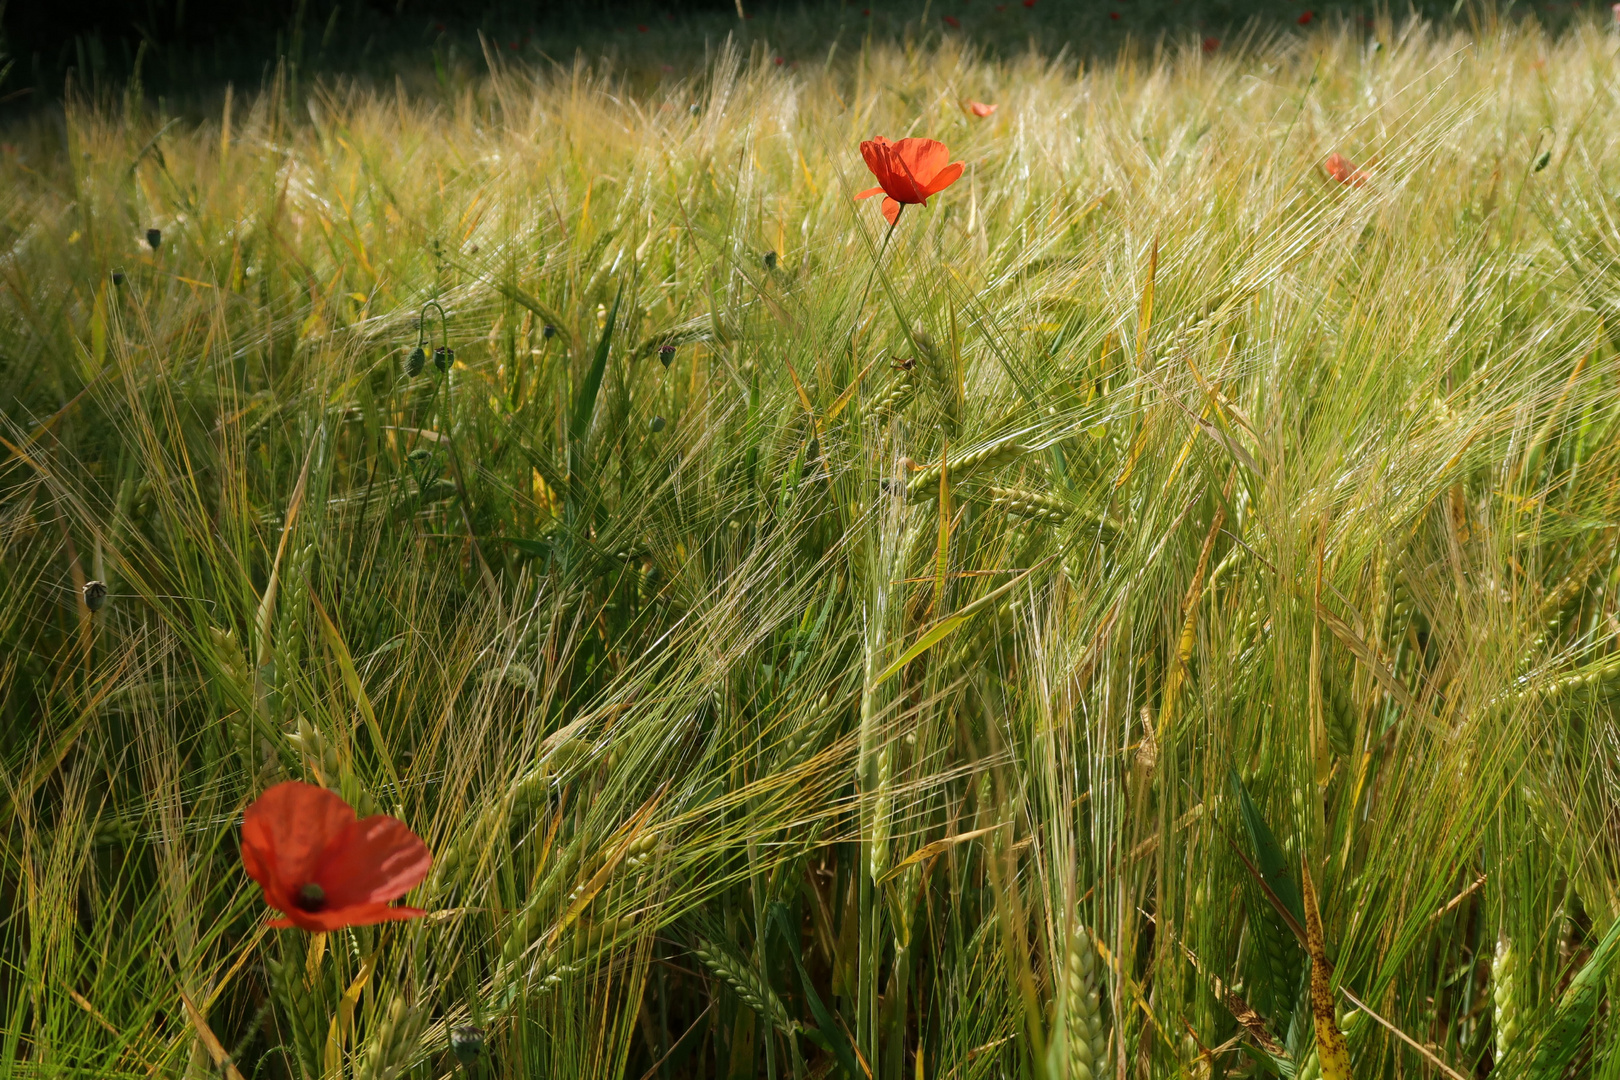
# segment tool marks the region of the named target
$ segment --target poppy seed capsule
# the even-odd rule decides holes
[[[415,377],[421,373],[426,363],[426,355],[424,349],[418,345],[409,355],[405,369],[408,377]]]
[[[108,590],[104,582],[97,580],[86,581],[82,588],[83,599],[87,609],[92,612],[99,611],[104,605]]]
[[[667,425],[666,419],[661,416],[654,416],[650,423],[651,430],[655,433],[663,431]]]
[[[668,368],[672,362],[677,348],[673,344],[665,343],[659,347],[659,358],[664,367]]]
[[[120,287],[125,283],[125,273],[121,270],[114,270],[111,275],[111,280],[114,285]]]
[[[456,1058],[465,1066],[470,1066],[477,1061],[484,1048],[484,1033],[481,1028],[471,1025],[453,1027],[449,1032],[450,1047]]]
[[[161,231],[156,228],[149,228],[146,232],[146,240],[150,248],[155,252],[160,246],[162,238]]]
[[[767,270],[773,270],[776,268],[778,257],[776,252],[773,250],[767,252],[764,257],[764,264]]]
[[[545,324],[542,333],[543,338],[548,340],[556,336],[557,330],[552,324]]]
[[[439,372],[447,372],[454,363],[455,357],[454,350],[442,346],[435,349],[434,354],[434,363]]]

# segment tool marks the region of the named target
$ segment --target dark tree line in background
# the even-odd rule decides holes
[[[1399,4],[1366,0],[991,0],[237,0],[0,0],[0,117],[58,101],[67,90],[96,95],[136,88],[145,96],[196,97],[229,82],[256,87],[283,61],[297,74],[346,73],[384,77],[489,46],[525,54],[525,59],[603,54],[657,61],[659,69],[703,59],[709,44],[729,33],[812,54],[839,40],[932,31],[965,33],[991,52],[1037,47],[1098,55],[1111,54],[1129,39],[1147,43],[1159,36],[1236,36],[1246,29],[1288,29],[1334,19],[1364,22],[1381,9],[1402,18],[1409,13],[1440,20],[1477,21],[1483,8],[1472,0],[1404,0]],[[1556,25],[1608,6],[1581,0],[1483,0],[1497,16],[1536,19]]]
[[[562,41],[577,40],[620,21],[656,13],[688,18],[735,12],[735,0],[657,0],[653,2],[546,0],[252,0],[236,3],[195,0],[0,0],[0,71],[10,67],[0,85],[0,104],[14,105],[26,98],[57,99],[70,72],[83,89],[101,81],[121,84],[136,76],[150,93],[178,93],[224,79],[254,81],[280,57],[299,57],[309,64],[339,67],[425,43],[445,34],[475,36],[477,31],[518,29]]]

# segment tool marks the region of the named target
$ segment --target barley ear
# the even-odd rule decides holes
[[[1501,1070],[1510,1059],[1516,1059],[1521,1028],[1517,992],[1518,956],[1510,939],[1504,934],[1499,936],[1492,962],[1493,1030],[1495,1057],[1494,1069]]]
[[[302,933],[282,934],[282,959],[268,961],[272,992],[291,1032],[294,1052],[304,1080],[314,1080],[321,1075],[320,1032],[322,1027],[319,1003],[319,986],[307,986],[304,979],[306,956]]]
[[[1310,999],[1315,1026],[1315,1042],[1323,1080],[1351,1080],[1352,1074],[1348,1050],[1343,1034],[1338,1027],[1330,981],[1332,968],[1327,959],[1324,936],[1313,879],[1308,862],[1302,862],[1302,879],[1308,946],[1311,958]]]
[[[373,1036],[363,1065],[357,1073],[357,1080],[390,1080],[404,1071],[413,1063],[418,1052],[425,1015],[422,1011],[408,1006],[403,997],[396,996]]]

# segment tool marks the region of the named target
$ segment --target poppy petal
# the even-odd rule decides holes
[[[892,227],[895,225],[901,210],[901,204],[891,197],[885,197],[881,205],[883,215]]]
[[[945,168],[949,160],[949,150],[945,145],[935,140],[923,138],[907,138],[894,144],[894,151],[911,177],[916,181],[919,191],[925,193],[936,175]]]
[[[892,173],[890,181],[885,184],[885,191],[898,202],[912,204],[921,202],[927,197],[922,184],[918,182],[905,163],[898,155],[891,152]]]
[[[378,903],[357,905],[338,909],[328,909],[318,912],[293,912],[287,918],[272,920],[265,924],[272,928],[297,928],[312,932],[326,932],[357,926],[373,925],[384,922],[405,920],[424,916],[428,913],[423,909],[405,906],[394,906]]]
[[[243,869],[263,888],[267,902],[284,911],[290,906],[292,892],[313,877],[314,869],[331,840],[356,821],[354,811],[338,794],[317,786],[292,780],[271,787],[245,811],[242,832]]]
[[[860,144],[860,151],[867,166],[881,185],[886,186],[886,182],[891,173],[889,162],[889,153],[891,145],[885,137],[877,136]]]
[[[876,195],[885,193],[883,186],[878,186],[854,195],[854,200],[859,201]]]
[[[946,166],[935,175],[927,187],[926,193],[931,196],[951,185],[961,176],[964,170],[964,166],[960,161]]]
[[[309,880],[318,883],[325,892],[326,903],[325,912],[334,912],[364,904],[386,903],[402,896],[428,876],[432,859],[426,844],[398,819],[384,815],[377,815],[352,823],[330,842]]]

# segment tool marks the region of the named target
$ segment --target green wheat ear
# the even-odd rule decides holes
[[[362,1065],[356,1074],[357,1080],[392,1080],[412,1066],[420,1053],[421,1037],[428,1017],[422,1009],[408,1005],[403,996],[396,995],[390,1004],[388,1010],[369,1041]]]
[[[1091,929],[1077,925],[1070,941],[1066,977],[1068,1000],[1074,1006],[1067,1019],[1070,1025],[1069,1040],[1070,1080],[1086,1080],[1104,1075],[1106,1070],[1107,1033],[1104,1024],[1097,973],[1097,952]]]
[[[1494,1070],[1508,1070],[1517,1059],[1521,1028],[1518,988],[1519,960],[1511,940],[1504,934],[1499,936],[1492,960],[1491,975],[1491,990],[1493,1006],[1493,1036],[1495,1055]]]

